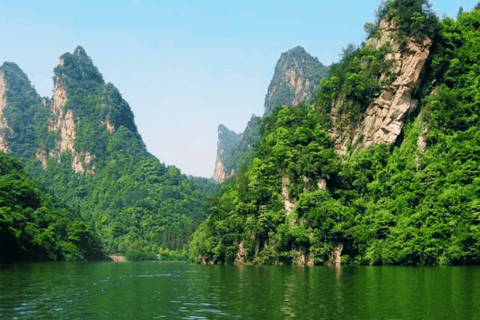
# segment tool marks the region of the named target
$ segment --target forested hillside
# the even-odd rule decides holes
[[[106,250],[110,253],[126,253],[131,252],[158,253],[160,248],[176,249],[184,247],[195,228],[205,218],[207,197],[214,190],[214,185],[209,179],[188,177],[173,166],[166,166],[148,152],[136,127],[132,111],[117,89],[110,83],[105,83],[101,74],[83,48],[79,46],[72,54],[66,53],[60,57],[60,62],[54,71],[54,93],[51,99],[40,99],[24,73],[14,63],[4,63],[0,70],[2,84],[0,122],[2,127],[0,144],[3,150],[23,160],[27,173],[37,179],[60,200],[74,209],[101,239]]]
[[[59,202],[52,193],[44,188],[38,180],[33,179],[27,175],[22,166],[21,162],[0,151],[0,263],[9,263],[19,261],[57,260],[97,260],[105,258],[100,241],[91,229],[82,219],[79,212]]]
[[[236,178],[222,184],[210,202],[209,218],[195,231],[190,244],[192,257],[202,263],[313,264],[332,263],[350,265],[439,265],[480,264],[480,99],[479,88],[480,70],[478,63],[480,56],[480,11],[476,9],[459,15],[458,22],[448,17],[439,21],[427,0],[390,0],[379,6],[377,22],[366,25],[369,39],[332,68],[328,77],[322,80],[313,105],[277,108],[261,122],[261,138],[258,151],[248,167],[238,172]]]

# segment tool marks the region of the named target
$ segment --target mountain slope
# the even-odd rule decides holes
[[[200,262],[211,262],[273,264],[419,265],[480,264],[480,219],[479,202],[480,190],[479,123],[478,67],[480,28],[480,11],[476,10],[461,15],[457,22],[447,18],[440,22],[430,9],[428,1],[420,0],[407,1],[392,0],[378,10],[380,23],[373,29],[368,43],[344,58],[321,83],[314,105],[277,109],[263,120],[259,149],[249,167],[237,175],[236,179],[223,184],[210,202],[210,218],[199,227],[191,241],[192,256]]]

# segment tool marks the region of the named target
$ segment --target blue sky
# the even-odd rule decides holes
[[[359,44],[365,37],[363,23],[372,19],[380,0],[294,1],[154,1],[150,0],[82,1],[14,1],[0,0],[0,65],[4,61],[15,61],[28,76],[41,96],[51,96],[53,91],[52,76],[60,55],[74,50],[77,45],[83,46],[107,81],[113,83],[118,88],[133,110],[139,130],[150,152],[168,165],[177,165],[185,174],[212,177],[215,160],[218,124],[223,124],[237,132],[242,132],[252,114],[262,115],[265,95],[274,70],[275,64],[281,53],[297,45],[301,45],[325,65],[337,61],[342,47],[350,43]],[[479,0],[430,0],[439,17],[444,13],[454,18],[460,5],[469,11]]]

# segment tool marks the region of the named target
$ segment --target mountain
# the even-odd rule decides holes
[[[61,55],[59,64],[54,70],[54,93],[51,99],[41,99],[32,87],[26,76],[19,67],[11,63],[4,63],[0,72],[0,96],[2,100],[0,107],[2,149],[23,160],[27,173],[38,179],[62,201],[79,212],[83,218],[101,238],[107,251],[124,253],[138,251],[157,253],[160,247],[172,249],[183,247],[196,226],[206,217],[206,207],[207,195],[213,191],[214,185],[208,179],[187,177],[174,166],[166,166],[148,152],[136,126],[131,108],[114,85],[104,81],[103,77],[83,48],[79,46],[72,52]]]
[[[261,121],[259,143],[248,166],[220,186],[210,203],[210,218],[199,226],[190,243],[192,257],[202,263],[268,264],[401,265],[459,265],[480,264],[480,105],[478,61],[480,57],[480,10],[462,13],[457,21],[447,18],[439,21],[427,0],[389,0],[379,6],[376,24],[367,24],[368,41],[345,55],[341,61],[330,68],[330,73],[321,83],[311,104],[277,108]]]
[[[217,156],[214,172],[214,180],[218,182],[222,182],[229,174],[233,168],[230,162],[230,158],[232,150],[241,138],[241,134],[237,134],[233,131],[228,129],[224,125],[220,124],[218,128]]]
[[[273,111],[276,106],[286,106],[291,105],[295,106],[302,102],[306,101],[312,94],[320,83],[321,79],[328,75],[329,68],[323,65],[318,59],[313,57],[301,46],[297,46],[281,54],[279,59],[276,64],[274,74],[267,91],[264,107],[265,109],[265,115]]]
[[[265,100],[265,116],[271,113],[275,107],[291,105],[296,106],[310,98],[320,83],[320,80],[328,74],[329,67],[324,66],[318,59],[313,57],[301,46],[297,46],[281,54],[279,60],[277,61],[274,74],[269,86]],[[217,146],[217,158],[214,171],[214,180],[221,183],[227,177],[232,175],[243,164],[245,160],[251,158],[253,148],[259,137],[259,122],[261,118],[253,115],[244,131],[237,140],[237,145],[232,146],[233,139],[219,132]],[[227,130],[228,130],[224,125],[220,125]],[[228,145],[228,148],[224,148],[224,146]]]

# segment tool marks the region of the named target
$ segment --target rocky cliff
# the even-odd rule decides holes
[[[9,127],[5,116],[4,111],[7,106],[6,91],[7,90],[6,85],[6,81],[5,76],[2,71],[0,74],[0,151],[5,152],[5,153],[9,151],[8,144],[8,136],[12,133]]]
[[[253,114],[243,133],[237,134],[227,128],[223,125],[219,126],[217,145],[217,157],[214,172],[214,180],[220,183],[230,176],[234,174],[237,170],[254,152],[254,146],[260,136],[259,131],[259,123],[262,118],[254,115]],[[224,133],[228,131],[228,135]]]
[[[230,158],[232,150],[241,138],[241,134],[237,134],[233,131],[224,126],[225,125],[220,124],[218,128],[217,152],[213,178],[216,181],[220,183],[224,181],[231,173],[233,168],[230,162]]]
[[[297,105],[310,97],[320,82],[321,78],[325,77],[328,73],[328,67],[324,66],[318,59],[313,57],[301,46],[297,46],[281,54],[279,59],[276,64],[274,74],[267,91],[265,99],[265,115],[271,112],[277,106]]]
[[[380,49],[384,46],[389,45],[392,51],[384,57],[391,63],[391,67],[396,79],[383,87],[378,97],[368,107],[362,120],[354,124],[342,125],[342,115],[334,112],[347,101],[341,98],[337,100],[332,109],[333,128],[330,134],[335,143],[336,153],[345,154],[351,145],[361,148],[382,143],[393,144],[402,131],[406,115],[414,110],[418,102],[412,98],[412,94],[417,88],[429,54],[432,41],[427,35],[420,38],[409,37],[403,47],[399,41],[398,28],[392,23],[386,23],[383,19],[379,26],[379,36],[370,38],[366,45],[375,50]],[[386,76],[384,72],[380,77],[381,82]]]

